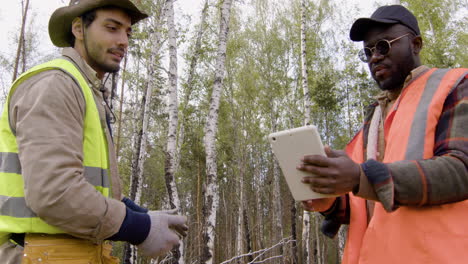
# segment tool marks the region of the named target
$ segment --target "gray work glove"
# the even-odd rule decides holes
[[[137,246],[143,255],[149,257],[153,258],[164,255],[168,252],[175,246],[179,245],[180,236],[185,236],[187,232],[188,228],[186,224],[187,220],[186,216],[176,215],[177,209],[162,211],[149,211],[148,214],[150,216],[151,224],[150,231],[147,238],[142,243]]]

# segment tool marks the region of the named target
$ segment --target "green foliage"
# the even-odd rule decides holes
[[[466,1],[462,0],[406,0],[401,3],[406,5],[417,17],[422,35],[424,45],[422,53],[422,62],[433,67],[458,67],[462,66],[466,67],[468,64],[468,55],[466,51],[468,39],[468,34],[466,30],[468,23],[466,8]]]

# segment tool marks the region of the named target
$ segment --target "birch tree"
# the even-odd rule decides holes
[[[178,81],[177,44],[177,34],[174,19],[174,0],[167,0],[167,19],[169,50],[169,66],[168,79],[169,85],[168,108],[169,123],[168,128],[167,145],[166,149],[165,176],[166,186],[169,198],[170,207],[180,209],[180,200],[175,178],[176,168],[175,159],[177,143],[178,109]],[[181,264],[185,263],[184,256],[184,246],[183,241],[180,241],[178,248],[173,250],[173,263],[177,263]]]
[[[205,219],[203,239],[204,237],[204,247],[202,259],[202,263],[213,264],[214,249],[215,231],[217,211],[219,203],[219,198],[217,178],[216,143],[215,139],[217,131],[219,105],[223,83],[225,70],[226,50],[228,35],[232,0],[224,0],[222,4],[220,22],[219,38],[214,81],[210,102],[209,111],[206,121],[204,143],[206,154],[206,191],[204,205],[204,215]]]
[[[306,125],[310,124],[310,104],[311,106],[308,84],[308,74],[306,60],[307,62],[306,55],[306,14],[305,16],[306,8],[306,0],[301,0],[301,7],[300,9],[301,15],[301,73],[302,86],[304,97],[304,124]],[[303,210],[302,231],[303,255],[305,263],[310,263],[310,214],[307,210]],[[318,238],[316,241],[318,245]]]

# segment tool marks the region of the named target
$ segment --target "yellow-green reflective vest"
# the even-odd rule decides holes
[[[99,192],[108,198],[110,190],[108,151],[106,137],[100,121],[99,114],[91,89],[82,75],[73,63],[64,59],[56,59],[34,67],[20,76],[13,84],[6,102],[3,113],[0,119],[0,245],[7,241],[11,233],[45,233],[52,234],[63,233],[63,231],[44,222],[26,205],[24,194],[24,182],[21,173],[21,165],[18,156],[18,149],[16,137],[10,128],[8,110],[11,97],[18,85],[35,74],[49,70],[61,70],[73,77],[82,89],[86,105],[83,136],[83,168],[85,177]]]

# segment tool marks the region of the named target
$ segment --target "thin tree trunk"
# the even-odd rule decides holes
[[[24,41],[25,35],[25,31],[27,15],[29,8],[29,0],[26,0],[26,2],[23,0],[22,3],[23,10],[22,15],[22,23],[20,31],[20,35],[18,40],[18,44],[13,73],[13,81],[17,79],[18,73],[19,63],[22,51],[23,50],[25,49]],[[24,55],[23,56],[23,60],[25,60]]]
[[[21,60],[22,58],[21,68],[21,72],[25,72],[26,70],[26,63],[27,59],[26,50],[26,39],[24,36],[22,39]]]
[[[344,252],[345,244],[347,235],[348,227],[347,225],[342,225],[338,233],[338,263],[340,263],[342,259]]]
[[[202,196],[202,183],[201,160],[198,160],[197,167],[197,202],[196,209],[197,223],[198,227],[197,231],[198,257],[198,262],[201,263],[203,254],[202,253],[204,249],[203,245],[204,241],[203,234],[202,212],[203,208],[202,201],[203,197]]]
[[[235,254],[238,256],[243,254],[244,250],[244,238],[243,234],[244,228],[243,230],[244,222],[244,186],[243,188],[244,182],[242,172],[241,172],[238,189],[236,189],[240,192],[239,195],[239,204],[238,213],[237,228],[237,232],[236,241],[237,241]],[[241,263],[242,259],[240,259],[236,262]],[[242,170],[241,166],[238,168]]]
[[[322,250],[320,238],[320,231],[319,229],[320,223],[317,215],[314,216],[315,235],[315,244],[316,262],[314,263],[321,264],[322,264]]]
[[[291,214],[291,239],[293,240],[292,245],[292,263],[294,264],[298,263],[297,252],[297,239],[296,224],[297,212],[296,203],[293,199],[292,201]]]
[[[308,85],[308,71],[306,58],[306,18],[305,14],[306,10],[306,5],[305,0],[301,0],[301,55],[302,81],[302,85],[304,96],[304,124],[306,125],[310,124],[310,108],[311,104]],[[302,233],[302,254],[305,263],[310,263],[310,213],[304,210],[303,210]]]
[[[121,140],[122,117],[124,98],[124,94],[125,80],[124,78],[126,70],[127,64],[127,60],[128,56],[124,56],[124,62],[121,76],[121,84],[120,99],[119,114],[117,128],[117,133],[116,150],[116,154],[118,160],[121,144],[120,146]]]
[[[250,234],[251,234],[249,226],[247,210],[245,206],[244,205],[243,214],[243,223],[245,239],[245,243],[247,247],[246,250],[248,252],[252,252],[252,246],[251,248],[252,240]],[[253,260],[253,256],[248,256],[247,260],[250,262]]]
[[[304,122],[307,126],[310,122],[311,117],[310,116],[310,108],[311,104],[310,99],[310,95],[308,85],[308,76],[307,59],[306,54],[307,56],[306,47],[306,18],[305,14],[306,10],[306,5],[305,0],[301,0],[301,63],[302,85],[304,96],[304,115],[305,119]]]
[[[168,192],[169,201],[171,208],[180,208],[180,200],[175,179],[176,168],[175,159],[176,148],[177,146],[176,141],[177,141],[176,137],[178,122],[178,88],[177,81],[178,83],[177,43],[177,39],[174,18],[174,0],[169,0],[167,3],[167,22],[169,38],[169,55],[170,59],[169,64],[169,88],[168,111],[169,119],[167,144],[166,151],[165,174],[166,187]],[[173,256],[173,263],[177,263],[181,264],[185,263],[184,254],[183,255],[184,246],[183,241],[181,241],[178,247],[172,250]]]
[[[273,218],[274,224],[272,225],[274,229],[273,231],[275,235],[273,237],[274,241],[279,241],[284,237],[283,228],[283,223],[282,214],[283,210],[281,205],[282,195],[281,197],[280,178],[280,169],[276,160],[273,156],[272,152],[271,159],[273,164],[272,168],[273,172]],[[272,131],[277,131],[277,120],[274,116],[277,111],[277,107],[275,102],[273,100],[273,108],[271,113],[272,127]],[[284,251],[284,245],[279,247],[280,254],[283,255]],[[284,261],[284,257],[280,262],[283,263]]]
[[[205,220],[204,244],[205,248],[202,259],[203,263],[213,264],[214,250],[215,230],[217,211],[219,203],[219,198],[217,178],[217,173],[216,150],[215,139],[218,127],[218,114],[225,69],[226,49],[229,27],[231,6],[232,0],[224,0],[221,12],[219,39],[218,53],[217,57],[215,78],[210,103],[209,113],[206,120],[204,144],[206,153],[206,166],[207,174],[206,183],[205,208],[204,212]]]

